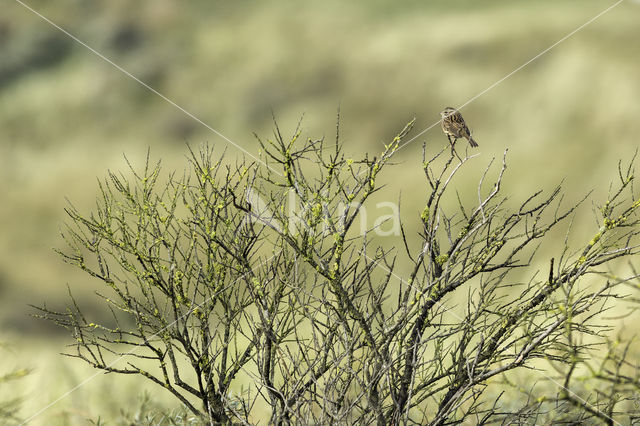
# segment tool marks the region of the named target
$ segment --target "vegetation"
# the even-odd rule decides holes
[[[319,135],[333,127],[333,113],[339,101],[345,118],[341,131],[346,158],[376,155],[408,116],[417,116],[416,131],[429,128],[445,105],[458,106],[473,99],[462,111],[481,145],[481,157],[459,170],[454,185],[466,203],[476,198],[476,185],[485,162],[509,148],[508,167],[501,191],[509,196],[504,208],[517,209],[517,200],[539,187],[548,189],[563,179],[564,202],[570,205],[593,188],[592,200],[605,200],[614,162],[635,148],[640,130],[637,71],[640,54],[638,40],[637,2],[624,2],[495,87],[494,83],[608,7],[599,0],[549,0],[536,2],[445,0],[398,2],[344,2],[335,0],[303,4],[284,0],[245,2],[194,1],[186,5],[165,0],[132,3],[123,1],[53,2],[29,0],[26,4],[142,80],[256,156],[260,145],[250,135],[270,132],[272,109],[288,127],[305,111],[308,135]],[[93,374],[90,366],[57,355],[69,338],[62,330],[28,318],[28,303],[46,304],[53,309],[64,310],[67,296],[61,284],[68,283],[78,304],[97,323],[109,323],[92,293],[100,283],[87,280],[81,270],[65,266],[49,248],[60,246],[58,230],[64,217],[65,196],[83,213],[94,206],[96,176],[103,177],[108,169],[123,170],[122,152],[140,166],[150,145],[155,158],[162,158],[163,171],[182,170],[185,141],[195,146],[209,141],[233,163],[239,151],[21,5],[10,1],[0,14],[0,190],[5,208],[0,210],[0,341],[10,342],[20,356],[18,366],[37,366],[29,376],[0,386],[0,402],[24,395],[19,415],[34,424],[82,424],[88,418],[114,423],[123,406],[132,411],[138,394],[155,386],[132,376]],[[375,182],[388,187],[369,198],[368,219],[375,218],[377,200],[396,201],[400,193],[408,245],[414,249],[421,244],[413,228],[427,201],[420,191],[424,171],[417,165],[423,140],[431,151],[448,143],[437,126],[394,155],[394,161],[404,166],[386,167]],[[525,370],[510,378],[515,387],[545,387],[551,395],[558,387],[534,370]],[[571,219],[574,248],[582,236],[596,232],[588,204]],[[634,318],[601,321],[628,337],[638,330]],[[564,224],[545,236],[542,253],[564,244]],[[154,403],[170,410],[180,403],[167,392],[153,392]],[[401,238],[390,236],[375,241],[386,248],[403,246]],[[464,307],[465,291],[454,292],[448,306]],[[550,260],[538,255],[530,268],[546,271]],[[412,267],[409,257],[397,256],[396,271]],[[245,375],[232,384],[238,393],[253,380]],[[511,275],[514,282],[523,281],[531,269],[520,268]],[[3,373],[16,367],[3,356]],[[458,200],[451,190],[443,206]],[[57,401],[85,380],[81,388]]]
[[[4,424],[9,424],[18,423],[17,412],[22,399],[14,393],[14,397],[8,400],[0,400],[0,421]],[[0,376],[0,387],[10,387],[12,382],[25,376],[31,372],[27,369],[21,368],[19,369],[15,369],[6,373],[2,372]]]
[[[333,126],[333,112],[340,101],[345,121],[342,131],[349,155],[376,154],[407,117],[416,116],[420,131],[434,123],[445,105],[460,106],[608,6],[598,0],[517,2],[511,0],[347,3],[336,0],[302,5],[284,0],[258,2],[191,2],[188,7],[166,0],[147,2],[104,1],[59,3],[34,0],[26,3],[253,154],[259,149],[250,132],[270,133],[272,108],[287,127],[296,121],[302,110],[308,115],[305,126],[314,137]],[[14,1],[0,15],[0,190],[9,208],[0,210],[0,289],[3,299],[0,321],[28,345],[39,346],[36,325],[24,320],[27,303],[37,300],[63,304],[65,297],[58,284],[69,281],[79,301],[91,303],[91,289],[77,285],[82,277],[59,264],[48,248],[56,246],[65,196],[82,209],[92,206],[95,176],[103,176],[107,169],[122,169],[122,152],[138,163],[150,145],[167,169],[180,169],[184,143],[200,144],[208,141],[235,156],[240,153],[224,141]],[[509,181],[509,191],[532,191],[531,181],[550,186],[564,178],[566,195],[581,194],[610,179],[608,166],[637,145],[640,81],[635,78],[640,59],[637,45],[626,41],[640,38],[635,2],[624,3],[463,109],[485,157],[499,156],[506,146],[511,147],[509,165],[522,176]],[[421,169],[407,166],[389,169],[383,178],[390,184],[420,180]],[[421,154],[418,140],[396,154],[396,160],[409,162]],[[436,127],[421,137],[432,145],[447,143]],[[408,196],[403,200],[406,213],[424,207]],[[472,188],[475,177],[464,174],[459,181]],[[590,224],[577,218],[576,227]],[[15,342],[13,336],[1,336],[2,340]]]
[[[121,409],[120,414],[117,418],[114,423],[119,425],[126,426],[193,426],[202,424],[201,419],[188,411],[185,406],[171,411],[154,401],[150,394],[145,392],[139,399],[139,405],[132,411],[125,409]],[[110,423],[103,422],[101,418],[88,421],[97,426]]]
[[[76,340],[69,354],[107,372],[140,375],[166,389],[205,423],[256,423],[265,409],[273,424],[310,423],[444,424],[466,420],[480,423],[548,420],[574,422],[600,420],[609,424],[631,413],[640,370],[628,358],[631,343],[613,336],[604,316],[618,298],[636,303],[637,274],[619,263],[639,253],[640,201],[634,192],[632,165],[618,167],[619,180],[596,211],[598,228],[578,245],[566,244],[539,249],[541,243],[582,209],[582,201],[565,207],[560,187],[521,198],[512,209],[502,191],[507,152],[494,178],[489,165],[479,181],[476,200],[462,198],[455,192],[455,180],[471,159],[445,149],[431,156],[422,148],[427,204],[411,224],[402,224],[403,250],[387,249],[376,241],[377,227],[356,227],[373,194],[383,189],[376,181],[413,127],[412,121],[374,158],[351,159],[344,154],[338,131],[335,141],[300,139],[300,129],[286,139],[277,126],[272,140],[260,140],[263,164],[240,161],[231,166],[207,147],[191,154],[186,172],[162,178],[160,164],[148,161],[140,173],[130,166],[130,175],[112,173],[101,184],[96,210],[87,216],[71,205],[67,210],[70,221],[63,234],[69,248],[59,251],[65,260],[106,285],[100,299],[113,312],[111,321],[93,322],[75,302],[63,313],[42,306],[40,315],[69,329]],[[514,384],[520,371],[534,368],[559,386],[553,389],[521,388]],[[292,193],[303,207],[292,216],[285,206]],[[408,230],[420,228],[418,245],[406,239]],[[540,257],[549,264],[543,275],[534,267]],[[401,256],[410,260],[410,269],[396,267]],[[504,394],[505,385],[525,394]],[[518,281],[523,269],[529,280]]]

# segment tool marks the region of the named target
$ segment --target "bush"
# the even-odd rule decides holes
[[[356,226],[373,193],[380,190],[377,179],[413,126],[410,122],[378,157],[353,160],[344,156],[338,136],[334,145],[321,140],[300,141],[300,131],[285,139],[276,125],[274,140],[261,141],[263,163],[242,161],[228,165],[208,147],[191,153],[186,171],[161,180],[161,165],[148,162],[140,174],[130,164],[130,176],[112,173],[102,182],[96,210],[88,216],[69,206],[70,222],[62,234],[69,247],[59,252],[64,259],[104,283],[109,293],[99,295],[114,315],[111,323],[91,323],[75,301],[65,313],[40,307],[42,316],[68,328],[77,339],[71,355],[107,372],[141,375],[166,389],[204,421],[212,423],[257,422],[266,408],[271,423],[373,423],[532,422],[553,419],[574,422],[620,418],[633,410],[634,389],[638,389],[638,366],[627,360],[631,346],[615,341],[603,315],[624,292],[635,290],[635,272],[623,278],[611,268],[623,269],[619,259],[631,259],[638,251],[638,206],[632,187],[632,169],[619,167],[619,180],[597,212],[598,229],[575,248],[554,244],[539,252],[539,244],[577,212],[582,202],[563,208],[561,187],[522,198],[514,209],[502,190],[506,160],[490,184],[490,164],[479,183],[477,201],[456,198],[455,179],[470,160],[446,149],[428,159],[423,148],[423,167],[426,179],[426,206],[410,227],[420,229],[419,244],[406,237],[406,225],[402,225],[403,250],[386,249],[374,239],[377,228]],[[519,386],[520,371],[546,382],[548,386]],[[292,217],[285,205],[293,195],[302,207]],[[536,269],[540,261],[549,266],[542,275]],[[397,267],[399,259],[412,265],[407,269]]]

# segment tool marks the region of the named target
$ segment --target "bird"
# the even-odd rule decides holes
[[[463,137],[468,140],[470,147],[478,147],[477,143],[473,138],[470,131],[465,122],[460,112],[456,109],[452,107],[446,107],[440,114],[442,118],[441,122],[443,131],[447,136],[451,144],[452,150],[456,140]]]

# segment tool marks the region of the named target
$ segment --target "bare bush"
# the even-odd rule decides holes
[[[455,183],[458,172],[469,165],[469,159],[445,150],[423,161],[427,202],[420,217],[402,226],[403,250],[387,249],[377,241],[371,227],[360,233],[359,216],[373,193],[379,190],[378,177],[413,126],[410,122],[377,158],[347,159],[337,136],[334,145],[321,140],[301,141],[299,129],[291,138],[283,137],[276,125],[275,138],[261,142],[263,158],[269,167],[242,161],[229,166],[208,147],[191,154],[186,172],[161,179],[160,166],[148,163],[140,174],[132,166],[129,176],[112,173],[101,185],[96,211],[86,216],[71,206],[67,211],[70,221],[63,234],[69,248],[60,251],[64,259],[105,284],[107,292],[99,295],[114,315],[111,324],[92,323],[75,302],[65,313],[42,307],[40,315],[69,328],[77,341],[69,354],[107,372],[141,375],[163,387],[207,423],[260,423],[259,413],[268,407],[270,423],[447,424],[465,420],[481,423],[534,422],[557,417],[569,422],[602,421],[609,423],[632,412],[631,400],[639,385],[637,365],[628,360],[628,346],[613,346],[612,327],[607,327],[602,314],[620,297],[634,304],[635,271],[622,278],[614,272],[626,269],[619,261],[638,254],[638,206],[631,167],[619,169],[619,179],[598,211],[595,232],[572,249],[569,243],[538,248],[554,229],[567,225],[583,203],[563,207],[561,187],[522,198],[502,195],[506,159],[483,173],[476,200],[456,198]],[[518,387],[514,382],[522,371],[551,386]],[[302,206],[293,218],[285,206],[292,192]],[[418,239],[405,237],[408,229],[420,229]],[[400,256],[409,269],[396,267]],[[541,274],[536,270],[541,261],[547,266]]]

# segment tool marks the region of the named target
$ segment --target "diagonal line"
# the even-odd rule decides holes
[[[14,0],[72,39],[86,48],[111,65],[187,115],[232,145],[278,174],[281,174],[274,170],[267,164],[191,113],[108,58],[100,53],[20,0]],[[625,0],[618,0],[617,2],[592,18],[562,38],[479,93],[458,107],[461,109],[477,99],[503,82],[568,39],[623,2]],[[73,392],[86,384],[103,372],[97,372],[92,375],[21,423],[21,425],[25,424],[41,414]],[[440,119],[399,147],[396,152],[404,147],[440,123]],[[107,366],[113,366],[126,356],[135,352],[139,345],[118,358]],[[386,270],[397,278],[402,280],[402,278],[384,266],[376,262],[377,266]],[[190,314],[189,312],[168,325],[165,329]],[[250,272],[248,272],[235,281],[236,282]],[[564,387],[547,376],[552,381],[558,385]],[[150,337],[153,338],[164,329]],[[366,255],[369,260],[376,261]],[[451,314],[459,318],[456,314]],[[569,392],[573,392],[565,388]]]
[[[626,0],[618,0],[618,1],[575,29],[547,48],[539,53],[528,61],[518,67],[490,86],[473,97],[463,104],[458,107],[463,108],[500,84],[515,74],[553,49],[604,15]]]
[[[584,399],[579,395],[571,390],[567,388],[557,381],[548,375],[541,371],[538,372],[559,387],[572,394],[579,400],[584,404],[594,410],[594,411],[599,413],[616,424],[622,426],[622,424],[614,419],[591,404]]]
[[[42,414],[75,391],[82,387],[99,375],[104,374],[106,371],[98,371],[75,386],[44,407],[43,407],[19,424],[21,426],[26,424]],[[179,317],[146,339],[147,340],[153,339],[168,328],[190,315],[197,309],[202,307],[206,303],[216,296],[242,279],[253,272],[254,268],[246,272],[212,296],[189,310],[183,315]],[[106,366],[108,368],[113,366],[129,355],[134,354],[138,349],[142,347],[141,343],[127,352],[121,355]],[[260,267],[278,255],[274,254],[261,262],[256,266]]]
[[[618,0],[618,1],[593,17],[563,37],[559,40],[516,68],[512,71],[494,83],[471,98],[458,107],[459,110],[463,108],[496,87],[532,63],[589,25],[625,1],[626,0]],[[440,123],[441,120],[438,120],[398,147],[396,152],[403,148],[427,132]]]
[[[282,176],[282,174],[268,165],[268,164],[242,147],[189,111],[155,89],[113,61],[90,46],[31,7],[20,0],[14,0],[18,3],[57,29],[76,42],[84,47],[103,60],[108,63],[127,76],[135,81],[154,94],[158,96],[221,138],[255,160],[268,168],[273,172]]]
[[[586,22],[575,29],[547,48],[542,51],[491,85],[474,96],[458,107],[458,109],[461,109],[496,87],[506,80],[532,63],[586,27],[616,7],[621,4],[624,0],[619,0],[593,17]],[[597,412],[599,412],[613,422],[619,425],[622,424],[596,408],[570,389],[568,389],[549,376],[542,372],[539,372],[552,382],[566,391],[570,393]],[[396,152],[408,145],[440,123],[440,119],[426,128],[406,142],[399,146]],[[376,264],[391,273],[398,278],[402,280],[399,276],[389,270],[384,265]]]

